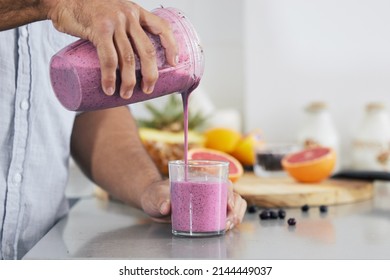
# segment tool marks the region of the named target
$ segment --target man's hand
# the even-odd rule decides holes
[[[165,49],[167,62],[173,66],[176,65],[178,53],[177,46],[169,24],[163,19],[147,11],[135,3],[125,0],[45,0],[48,10],[48,17],[53,23],[57,30],[82,38],[90,40],[96,46],[101,68],[103,89],[107,95],[111,95],[115,92],[116,70],[118,66],[121,72],[121,82],[120,94],[122,98],[130,98],[136,83],[135,68],[135,53],[140,57],[142,80],[142,88],[145,93],[151,93],[158,78],[158,73],[155,49],[144,30],[160,37],[162,45]]]
[[[169,179],[164,181],[159,181],[150,185],[149,187],[145,189],[141,197],[141,206],[144,212],[151,216],[154,221],[161,222],[170,222],[171,207],[170,194],[169,183]],[[234,192],[231,184],[229,188],[228,195],[227,217],[226,224],[226,230],[230,230],[237,225],[241,223],[247,208],[247,202],[238,194]]]
[[[150,185],[146,188],[141,196],[141,207],[144,212],[150,216],[154,220],[158,222],[170,222],[171,207],[170,198],[170,191],[169,180],[165,180],[163,181],[159,181],[154,183]]]
[[[226,230],[229,230],[241,223],[246,211],[247,207],[247,202],[237,193],[233,191],[233,186],[234,185],[230,184],[228,194],[228,212],[226,224]]]

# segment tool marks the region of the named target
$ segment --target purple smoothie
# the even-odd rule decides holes
[[[147,34],[156,50],[157,65],[159,72],[159,78],[152,94],[144,94],[140,86],[141,77],[140,62],[136,55],[136,70],[137,84],[130,99],[122,99],[119,95],[121,81],[119,70],[117,74],[116,91],[113,96],[106,96],[101,86],[101,71],[96,49],[91,42],[84,40],[79,40],[66,47],[51,58],[50,69],[51,84],[58,99],[65,108],[74,111],[87,111],[115,107],[147,100],[175,92],[191,92],[196,86],[203,75],[204,63],[203,51],[200,45],[200,41],[192,25],[181,12],[173,8],[160,8],[153,11],[153,13],[167,20],[170,24],[179,48],[179,62],[174,68],[166,62],[165,51],[158,36]]]
[[[221,234],[225,231],[227,208],[227,182],[208,182],[197,180],[192,180],[190,181],[171,182],[172,217],[172,230],[183,233],[196,236],[198,232],[206,236],[209,232],[210,235]]]

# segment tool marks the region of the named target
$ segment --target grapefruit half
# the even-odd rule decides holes
[[[235,158],[227,153],[212,149],[202,148],[193,148],[195,149],[190,149],[188,152],[188,159],[199,160],[210,160],[225,161],[229,162],[229,178],[233,183],[237,181],[243,174],[243,167],[241,163]]]
[[[316,183],[321,181],[329,177],[334,169],[336,160],[336,155],[333,149],[326,147],[316,147],[312,148],[305,149],[299,152],[293,153],[285,156],[282,160],[282,166],[288,173],[291,176],[296,180],[300,182],[309,183]]]

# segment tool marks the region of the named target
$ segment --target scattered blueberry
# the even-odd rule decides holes
[[[247,209],[248,213],[256,213],[257,209],[256,205],[249,205]]]
[[[320,212],[322,213],[326,213],[328,211],[328,207],[325,205],[321,205],[319,208]]]
[[[271,219],[277,219],[278,217],[278,216],[277,212],[276,212],[272,210],[270,212],[269,210],[270,218]]]
[[[309,209],[309,205],[306,204],[302,206],[301,209],[303,212],[307,212]]]
[[[285,210],[281,209],[279,209],[278,212],[278,216],[280,219],[284,219],[286,215],[286,214]]]
[[[287,222],[289,226],[293,226],[296,225],[296,221],[295,218],[289,218]]]
[[[270,212],[266,210],[263,210],[259,215],[260,219],[262,220],[266,220],[270,218]]]

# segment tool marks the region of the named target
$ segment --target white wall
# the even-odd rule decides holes
[[[246,129],[261,127],[267,139],[275,141],[286,140],[294,140],[303,117],[303,108],[309,101],[320,100],[327,102],[330,108],[342,141],[343,156],[347,158],[350,138],[362,116],[364,104],[370,101],[382,101],[390,106],[390,1],[382,0],[319,0],[315,1],[297,0],[267,0],[257,1],[245,0],[244,4],[245,60],[245,101],[244,108]]]
[[[287,141],[295,139],[295,134],[303,119],[302,108],[311,100],[322,100],[328,102],[342,140],[343,153],[347,156],[349,140],[362,114],[364,104],[369,101],[384,101],[390,107],[390,1],[383,0],[244,0],[141,0],[136,2],[149,10],[163,5],[179,8],[190,18],[202,40],[206,56],[206,67],[201,87],[218,109],[234,108],[240,111],[244,118],[244,132],[256,128],[261,128],[267,140]],[[142,111],[143,103],[134,105],[136,111]]]
[[[199,34],[205,51],[206,63],[205,71],[200,86],[208,95],[213,103],[215,103],[221,109],[230,107],[234,107],[241,110],[243,103],[243,48],[242,41],[243,37],[242,30],[243,2],[239,0],[164,0],[141,0],[135,2],[139,4],[147,10],[151,10],[162,5],[166,7],[174,7],[182,10],[191,21]]]

